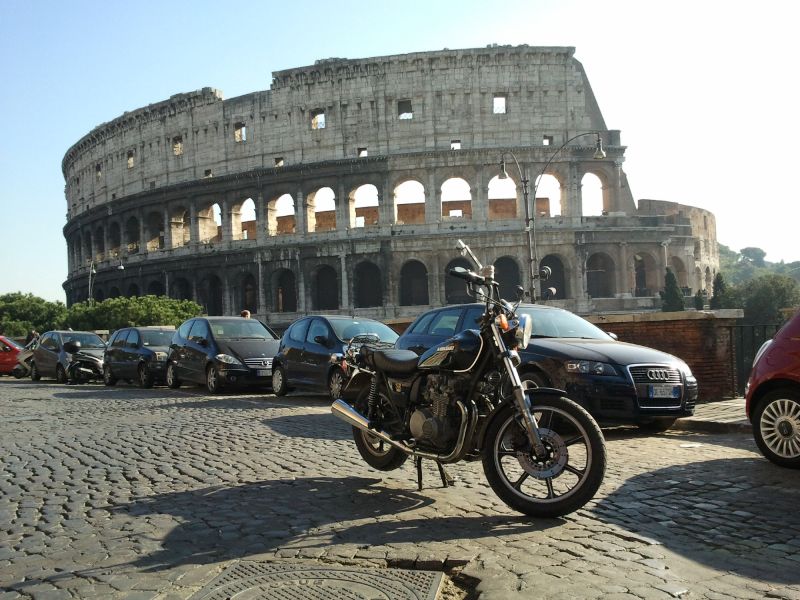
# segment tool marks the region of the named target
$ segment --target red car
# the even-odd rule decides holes
[[[4,336],[0,336],[0,374],[10,374],[17,363],[17,356],[22,348],[14,341]]]
[[[800,468],[800,311],[775,334],[772,340],[765,342],[756,355],[746,389],[746,413],[752,425],[756,443],[765,457],[778,465],[795,469]]]

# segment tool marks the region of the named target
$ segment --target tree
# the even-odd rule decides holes
[[[755,267],[762,268],[766,267],[764,259],[766,255],[766,252],[759,248],[755,247],[747,247],[740,250],[740,254],[746,259],[750,260]]]
[[[734,308],[733,295],[729,291],[722,272],[718,272],[715,276],[713,282],[712,297],[709,302],[711,310],[716,310],[726,308]]]
[[[107,329],[111,331],[128,326],[169,325],[177,326],[187,319],[202,314],[202,307],[194,301],[172,299],[164,296],[160,297],[150,295],[139,297],[122,297],[110,298],[101,302],[80,302],[71,306],[64,322],[74,329],[89,330]]]
[[[698,290],[694,296],[693,300],[695,309],[698,310],[703,310],[705,303],[705,297],[702,291]]]
[[[781,324],[785,319],[780,309],[791,308],[800,305],[800,284],[792,278],[784,275],[768,274],[743,284],[738,291],[744,308],[744,320],[749,323],[770,324]]]
[[[677,280],[670,268],[667,268],[665,278],[665,290],[660,293],[662,300],[662,312],[674,312],[683,311],[685,308],[682,292],[678,285]]]
[[[17,292],[0,295],[0,331],[11,337],[23,337],[32,329],[42,332],[61,327],[67,311],[66,306],[61,302],[52,302],[28,293]]]

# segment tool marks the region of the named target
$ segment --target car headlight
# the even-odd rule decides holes
[[[613,376],[618,375],[617,370],[611,365],[606,363],[595,361],[575,360],[571,360],[565,362],[565,368],[568,373],[587,374],[603,376]]]
[[[158,352],[154,352],[154,360],[158,362],[163,362],[167,360],[167,354],[166,352],[156,351]]]
[[[226,354],[219,354],[214,357],[219,362],[225,364],[241,366],[243,364],[240,360],[233,356]]]

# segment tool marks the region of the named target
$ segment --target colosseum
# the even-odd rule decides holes
[[[68,278],[64,284],[68,303],[126,295],[154,294],[198,301],[209,314],[236,314],[244,307],[279,328],[302,314],[318,311],[364,315],[390,322],[407,320],[429,307],[466,300],[463,283],[444,274],[449,267],[466,263],[456,250],[457,239],[464,239],[484,263],[494,263],[506,297],[532,287],[531,274],[548,265],[553,275],[545,282],[535,282],[537,296],[579,313],[651,310],[658,306],[666,268],[673,270],[686,296],[709,289],[719,262],[713,213],[668,201],[634,200],[623,167],[625,149],[618,130],[608,130],[583,67],[570,47],[491,46],[487,48],[439,51],[360,59],[324,59],[310,66],[274,72],[270,89],[225,100],[219,91],[208,87],[134,110],[93,129],[66,152],[62,165],[67,203]],[[537,193],[538,180],[557,181],[556,192],[548,197]],[[581,194],[588,184],[596,185],[598,201],[589,207]],[[531,223],[533,244],[529,246],[526,219]],[[503,160],[508,177],[500,177]]]

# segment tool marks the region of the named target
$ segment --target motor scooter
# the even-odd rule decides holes
[[[34,351],[38,345],[38,338],[34,338],[17,354],[17,364],[12,369],[11,373],[15,378],[20,379],[29,377],[31,370],[31,363]]]
[[[102,380],[103,376],[103,369],[102,358],[89,353],[81,351],[81,342],[70,340],[64,344],[64,350],[68,353],[72,355],[69,365],[67,369],[68,383],[72,385]]]

